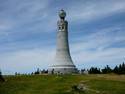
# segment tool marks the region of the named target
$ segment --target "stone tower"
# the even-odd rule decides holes
[[[52,73],[59,73],[63,74],[76,73],[77,71],[77,70],[74,64],[73,63],[72,59],[70,55],[69,45],[68,40],[68,23],[65,19],[66,16],[66,12],[64,10],[60,10],[59,13],[59,18],[60,18],[58,22],[57,23],[58,28],[57,37],[57,45],[56,54],[55,61],[52,65],[51,67],[50,65],[50,69]]]

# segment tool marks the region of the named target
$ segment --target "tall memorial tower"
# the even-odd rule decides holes
[[[64,10],[60,10],[59,13],[59,18],[60,18],[57,23],[58,28],[57,37],[57,47],[56,51],[55,62],[54,61],[51,67],[50,65],[50,70],[54,73],[60,73],[64,74],[75,73],[77,72],[77,70],[74,64],[73,63],[72,59],[70,55],[70,52],[68,40],[68,23],[65,19],[66,15],[66,12]]]

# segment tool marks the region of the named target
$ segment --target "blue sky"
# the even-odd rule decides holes
[[[72,58],[75,64],[79,69],[84,68],[88,68],[92,66],[103,67],[108,64],[112,67],[125,61],[125,0],[68,0],[0,0],[0,68],[4,74],[12,74],[16,72],[20,72],[23,73],[27,72],[31,72],[39,68],[43,69],[43,68],[47,69],[49,64],[53,64],[56,50],[56,37],[57,29],[58,11],[63,8],[67,13],[66,19],[69,23],[69,36],[70,50]]]

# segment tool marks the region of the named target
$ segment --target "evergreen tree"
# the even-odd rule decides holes
[[[113,70],[114,73],[119,74],[125,74],[125,65],[124,61],[121,65],[120,63],[118,67],[117,65]]]
[[[117,64],[116,66],[113,70],[114,73],[118,73],[119,68],[118,68]]]
[[[91,67],[88,72],[90,73],[88,74],[100,74],[101,73],[100,69],[99,69],[96,67]]]
[[[122,65],[121,72],[123,74],[125,74],[125,66],[124,61]]]
[[[103,70],[102,68],[102,73],[106,74],[107,73],[111,73],[112,71],[112,69],[107,65]]]
[[[34,74],[40,74],[40,69],[38,67],[37,70]]]
[[[1,69],[0,71],[0,81],[4,82],[5,81],[2,75]]]

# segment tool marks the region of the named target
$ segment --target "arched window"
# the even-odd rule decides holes
[[[62,29],[64,29],[64,26],[62,26]]]
[[[61,28],[61,26],[59,26],[59,31]]]

